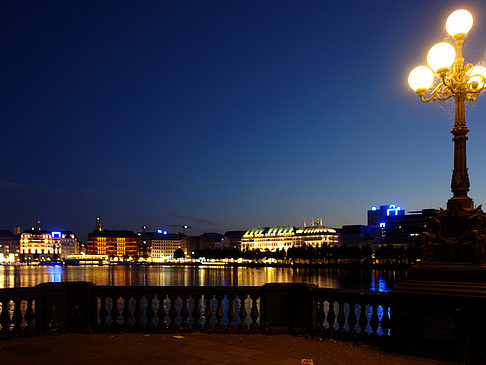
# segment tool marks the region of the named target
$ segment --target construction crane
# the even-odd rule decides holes
[[[175,227],[182,228],[183,231],[183,235],[185,235],[185,230],[188,229],[192,228],[192,227],[185,225],[167,225],[170,226]]]

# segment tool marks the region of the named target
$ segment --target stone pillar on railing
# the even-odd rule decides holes
[[[39,320],[41,331],[46,334],[65,332],[90,332],[90,304],[90,291],[95,284],[87,282],[65,282],[63,283],[47,283],[36,285],[42,291],[43,303],[36,310],[36,320]]]
[[[315,285],[299,283],[273,283],[263,285],[263,291],[261,307],[261,322],[265,334],[304,334],[308,333],[312,326],[312,313],[314,313],[314,305],[309,292]]]

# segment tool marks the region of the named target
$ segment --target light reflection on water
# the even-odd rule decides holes
[[[384,270],[342,269],[330,268],[326,269],[306,268],[281,268],[269,267],[249,268],[243,267],[237,268],[213,266],[188,267],[180,266],[73,266],[64,267],[60,266],[0,266],[0,288],[29,287],[45,282],[88,281],[100,285],[133,286],[260,286],[266,283],[292,282],[314,284],[318,287],[344,289],[358,289],[385,292],[391,290],[396,284],[405,279],[406,272],[402,270]]]

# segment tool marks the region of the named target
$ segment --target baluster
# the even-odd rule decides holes
[[[10,322],[10,317],[8,311],[8,305],[9,301],[8,299],[4,299],[1,304],[2,304],[2,311],[0,315],[1,334],[6,335],[10,332],[9,328]]]
[[[368,322],[368,320],[366,310],[366,303],[361,302],[360,305],[360,314],[358,322],[360,329],[360,337],[365,338],[367,337],[367,333],[366,330]]]
[[[252,308],[250,314],[250,316],[252,320],[250,327],[250,329],[256,329],[260,328],[260,325],[258,324],[259,312],[258,308],[257,301],[258,300],[260,295],[258,294],[251,294],[250,297],[252,300]]]
[[[115,332],[119,332],[121,328],[120,324],[118,320],[120,314],[118,306],[118,299],[120,298],[113,294],[111,297],[112,299],[112,307],[110,313],[110,314],[112,321],[111,330]]]
[[[220,330],[224,329],[224,322],[223,324],[224,316],[223,303],[224,295],[216,295],[215,297],[217,301],[216,320],[217,320],[216,325],[216,329]]]
[[[25,319],[27,325],[25,329],[26,333],[30,333],[34,332],[35,326],[35,316],[33,308],[34,304],[35,306],[35,301],[32,299],[27,299],[27,304],[26,311],[24,315],[24,319]]]
[[[146,295],[147,303],[146,317],[147,321],[147,328],[152,331],[155,329],[154,319],[155,315],[154,309],[153,306],[154,294],[148,294]]]
[[[157,318],[158,316],[159,321],[158,325],[161,330],[165,330],[167,329],[167,325],[165,321],[166,320],[166,316],[167,314],[164,307],[164,303],[166,296],[161,294],[157,294],[157,296],[159,300],[159,305],[157,313]]]
[[[335,312],[334,309],[334,301],[335,300],[332,299],[328,300],[329,306],[327,317],[328,325],[329,325],[326,331],[326,335],[329,337],[334,337],[335,330],[334,326],[336,318]]]
[[[126,295],[124,296],[123,297],[123,312],[122,310],[123,323],[122,327],[125,331],[131,328],[130,321],[131,314],[130,305],[130,295]]]
[[[378,315],[378,305],[374,304],[376,305],[371,306],[372,314],[369,323],[372,331],[370,334],[370,336],[374,337],[378,336],[378,335],[377,331],[380,323]]]
[[[135,325],[134,327],[138,330],[144,330],[143,319],[142,302],[143,294],[137,294],[135,297],[136,304],[135,307],[134,315],[135,319]]]
[[[235,317],[236,317],[235,306],[235,298],[236,298],[235,294],[229,294],[227,295],[228,303],[228,310],[227,314],[228,320],[228,324],[227,329],[232,331],[232,332],[236,330]]]
[[[106,321],[108,314],[106,307],[106,302],[107,296],[105,295],[100,295],[99,300],[100,298],[100,303],[99,316],[100,322],[97,328],[104,331],[107,330],[108,326]]]
[[[13,328],[13,332],[17,334],[21,333],[22,331],[21,324],[23,317],[21,311],[21,299],[19,298],[15,300],[13,310],[12,318]]]
[[[243,331],[247,331],[248,330],[248,326],[247,319],[248,314],[246,310],[246,303],[245,303],[248,296],[243,294],[240,298],[239,294],[238,296],[240,299],[240,304],[239,317],[240,319],[239,330]]]
[[[177,323],[177,315],[176,300],[178,296],[176,294],[173,294],[169,295],[170,302],[169,317],[170,321],[169,325],[169,329],[174,330],[178,330],[179,328],[178,324]]]
[[[338,328],[337,332],[340,337],[344,336],[345,334],[345,330],[344,326],[346,322],[346,318],[344,308],[345,303],[343,299],[339,301],[338,313],[337,318]]]
[[[212,296],[211,294],[206,295],[205,296],[206,301],[205,316],[206,323],[204,328],[208,330],[213,329],[211,322],[213,314],[211,306],[211,302]]]
[[[194,302],[193,315],[194,322],[192,326],[193,331],[194,330],[198,330],[202,327],[200,322],[201,318],[201,311],[200,307],[201,303],[201,294],[193,294],[192,297]]]
[[[383,316],[381,322],[381,327],[383,331],[383,335],[384,337],[388,337],[389,336],[389,332],[391,325],[391,319],[389,315],[390,305],[383,305]]]
[[[189,330],[189,322],[188,324],[189,316],[189,311],[188,307],[189,303],[188,301],[189,295],[185,294],[182,294],[181,297],[182,301],[181,314],[182,323],[181,325],[182,329],[186,331]]]
[[[357,333],[355,328],[356,322],[357,324],[357,319],[355,311],[356,303],[354,302],[350,302],[349,305],[349,312],[347,321],[349,326],[349,337],[353,338],[356,337]]]
[[[325,316],[324,306],[324,302],[322,299],[318,299],[317,302],[317,307],[318,305],[316,317],[317,321],[316,332],[318,334],[323,334],[325,330],[324,326]]]

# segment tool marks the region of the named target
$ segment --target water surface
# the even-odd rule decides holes
[[[289,282],[314,284],[321,288],[356,289],[378,291],[389,291],[398,283],[404,280],[406,276],[406,270],[343,269],[303,268],[282,268],[266,267],[250,268],[246,267],[202,266],[196,267],[186,266],[49,266],[0,266],[0,288],[29,287],[48,282],[85,281],[92,282],[98,285],[133,286],[258,286],[268,283],[280,283]]]

